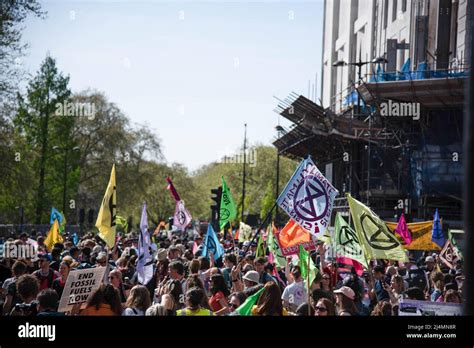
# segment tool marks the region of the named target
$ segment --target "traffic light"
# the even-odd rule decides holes
[[[222,193],[222,186],[219,186],[219,187],[215,189],[211,189],[211,194],[212,194],[211,198],[214,202],[214,204],[210,206],[211,210],[211,223],[215,231],[219,230],[220,208],[221,199]]]

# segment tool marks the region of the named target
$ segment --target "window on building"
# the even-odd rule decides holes
[[[392,11],[392,21],[395,21],[397,18],[398,2],[397,0],[392,0],[392,6],[393,4]]]
[[[407,0],[402,0],[402,12],[406,12],[407,8]]]
[[[388,16],[388,0],[385,0],[384,3],[383,12],[384,18],[383,16],[384,20],[384,24],[383,26],[385,30],[387,28]]]

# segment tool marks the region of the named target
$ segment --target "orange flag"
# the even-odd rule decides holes
[[[311,238],[310,233],[304,229],[291,218],[288,223],[282,229],[279,234],[279,238],[280,244],[282,248],[287,248],[304,243],[310,242]]]

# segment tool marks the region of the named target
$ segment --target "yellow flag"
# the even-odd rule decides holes
[[[58,221],[59,220],[55,219],[53,224],[44,242],[44,243],[50,253],[53,248],[54,244],[59,243],[63,243],[63,239],[59,232],[59,228]]]
[[[114,163],[111,173],[109,182],[100,208],[95,226],[99,229],[99,237],[103,239],[106,243],[109,248],[113,248],[115,244],[116,230],[116,190],[115,167]]]
[[[380,259],[397,260],[407,262],[408,258],[406,253],[392,232],[391,233],[383,221],[369,208],[360,202],[352,198],[350,194],[347,194],[347,197],[356,232],[358,236],[361,245],[366,255],[367,260],[376,259]]]
[[[407,223],[408,229],[412,237],[412,242],[408,245],[406,245],[402,238],[397,234],[395,234],[397,238],[402,245],[406,250],[442,250],[439,246],[431,240],[432,232],[433,221],[426,221],[422,222]],[[397,225],[397,222],[385,222],[388,228],[392,231],[394,231]]]

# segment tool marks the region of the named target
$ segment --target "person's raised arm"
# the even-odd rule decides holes
[[[237,265],[233,267],[231,271],[232,291],[234,292],[238,292],[243,291],[244,287],[243,283],[241,279],[241,263],[238,263]]]

